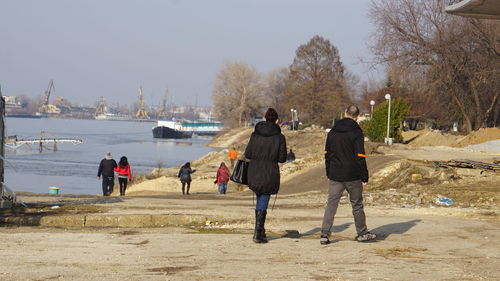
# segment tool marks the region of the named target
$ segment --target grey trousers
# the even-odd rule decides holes
[[[352,208],[356,230],[358,235],[364,235],[367,231],[366,220],[364,211],[362,194],[363,188],[362,182],[360,180],[347,182],[341,182],[330,180],[329,183],[329,189],[327,205],[325,211],[321,231],[322,234],[330,236],[334,218],[340,200],[344,191],[347,190]]]

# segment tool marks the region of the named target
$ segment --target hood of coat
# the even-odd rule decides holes
[[[361,130],[361,129],[356,121],[350,118],[345,118],[339,121],[336,121],[334,126],[332,129],[333,131],[341,133],[343,132],[347,132],[357,130]]]
[[[259,135],[267,137],[281,134],[281,130],[279,126],[275,123],[273,122],[264,121],[260,121],[255,127],[255,133]]]

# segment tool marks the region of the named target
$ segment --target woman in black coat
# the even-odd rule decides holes
[[[270,195],[278,193],[280,184],[280,175],[278,162],[285,163],[287,155],[286,141],[278,124],[278,115],[275,109],[269,108],[265,115],[266,121],[259,122],[255,127],[245,151],[245,157],[251,160],[248,169],[248,187],[255,193],[257,198],[255,211],[256,219],[255,229],[253,241],[257,243],[267,243],[264,227]]]
[[[191,174],[197,171],[192,169],[191,170],[190,162],[187,162],[181,167],[178,173],[178,178],[179,176],[182,186],[182,193],[183,195],[186,194],[189,195],[190,185],[192,180],[191,178]],[[187,192],[185,193],[185,186],[187,183]]]

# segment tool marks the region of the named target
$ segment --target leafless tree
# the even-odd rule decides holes
[[[217,117],[228,125],[234,127],[239,126],[243,126],[254,113],[260,112],[263,104],[264,104],[262,80],[261,75],[251,66],[245,63],[233,61],[231,62],[226,62],[216,75],[216,79],[212,93],[214,104],[214,110]]]
[[[419,92],[432,96],[432,103],[436,103],[453,118],[462,120],[466,131],[472,131],[485,125],[494,126],[499,123],[500,67],[500,23],[488,20],[478,20],[449,15],[443,11],[446,1],[442,0],[382,0],[372,2],[370,16],[377,28],[374,34],[375,41],[372,48],[379,62],[396,65],[407,71],[420,74],[425,83],[419,85]]]
[[[264,82],[264,94],[267,100],[267,104],[271,107],[276,109],[280,117],[284,121],[290,112],[290,108],[287,107],[286,96],[286,91],[288,83],[289,75],[289,69],[285,67],[275,70],[270,73],[266,75]]]
[[[290,66],[290,73],[289,86],[287,92],[287,100],[289,107],[298,109],[300,118],[306,122],[313,122],[323,124],[327,124],[335,114],[341,110],[350,99],[347,94],[345,88],[344,66],[341,61],[337,48],[330,43],[330,41],[316,35],[306,44],[299,46],[296,51],[296,55],[293,62]]]

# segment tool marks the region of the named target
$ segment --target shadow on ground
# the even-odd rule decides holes
[[[405,233],[413,227],[419,222],[422,220],[418,219],[417,220],[413,220],[405,222],[396,223],[380,226],[371,230],[371,232],[377,235],[377,239],[375,240],[384,240],[390,236],[392,234],[401,234]]]

